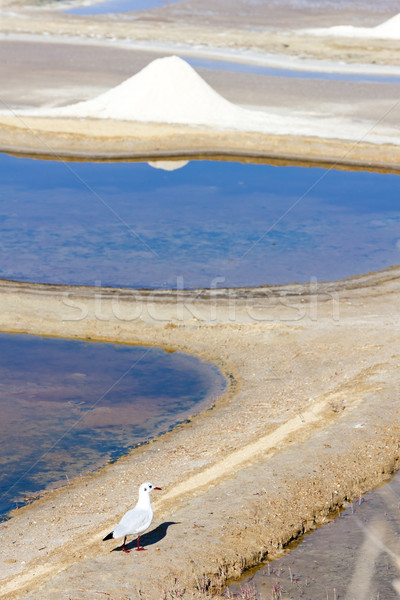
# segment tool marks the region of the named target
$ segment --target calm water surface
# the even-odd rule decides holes
[[[102,2],[98,2],[94,4],[70,9],[64,12],[79,15],[88,15],[101,14],[116,13],[147,10],[151,8],[158,7],[170,4],[179,0],[109,0]]]
[[[373,492],[364,495],[350,505],[335,520],[304,537],[300,543],[292,546],[291,552],[269,564],[241,583],[231,586],[231,593],[238,593],[241,588],[246,589],[255,587],[258,600],[398,600],[398,596],[393,587],[393,581],[400,578],[400,564],[396,564],[396,556],[400,559],[400,474],[397,474],[392,480]]]
[[[102,464],[135,444],[145,441],[211,404],[225,389],[225,379],[215,366],[182,353],[169,353],[160,349],[46,338],[34,336],[0,334],[0,465],[0,515],[4,514],[27,496],[33,495],[47,486],[61,484]]]
[[[348,73],[316,71],[284,68],[266,66],[251,64],[240,63],[224,60],[184,57],[188,63],[195,68],[204,68],[243,73],[248,73],[271,76],[300,79],[312,79],[336,81],[366,82],[373,83],[400,83],[400,75],[379,75],[367,73]]]
[[[173,172],[152,168],[146,163],[65,163],[0,155],[0,277],[35,282],[157,288],[242,286],[335,279],[386,268],[400,263],[400,179],[397,175],[307,168],[206,161],[193,161]]]

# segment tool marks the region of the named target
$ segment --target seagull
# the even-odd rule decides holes
[[[161,490],[161,487],[155,487],[151,482],[144,482],[139,489],[139,498],[135,507],[127,512],[122,518],[118,525],[108,535],[103,538],[103,541],[124,536],[124,541],[122,547],[122,551],[129,553],[125,546],[127,535],[138,535],[137,542],[137,551],[143,551],[146,549],[139,546],[139,535],[149,528],[153,518],[153,512],[150,499],[150,492],[153,490]]]

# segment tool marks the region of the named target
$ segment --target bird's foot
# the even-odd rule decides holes
[[[127,547],[124,546],[122,546],[122,551],[126,553],[130,553],[132,551],[125,548]]]
[[[146,551],[146,548],[142,547],[138,547],[137,550],[138,551]]]

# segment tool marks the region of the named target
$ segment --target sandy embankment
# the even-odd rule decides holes
[[[150,124],[100,120],[52,119],[25,117],[0,117],[0,142],[2,151],[52,159],[57,158],[90,160],[113,159],[140,159],[145,160],[180,157],[238,157],[244,159],[273,159],[281,161],[308,162],[321,165],[353,166],[367,168],[398,170],[400,163],[400,146],[388,144],[374,144],[362,141],[326,139],[309,136],[282,136],[233,131],[216,131],[211,129],[170,124]]]
[[[400,289],[400,268],[316,288],[296,285],[272,288],[185,292],[144,292],[2,283],[0,293],[0,326],[2,330],[157,345],[182,350],[215,361],[229,377],[232,387],[214,408],[117,462],[62,489],[47,494],[31,506],[17,511],[12,520],[1,525],[2,575],[0,598],[92,599],[101,594],[115,598],[162,598],[162,591],[178,577],[178,587],[192,589],[198,581],[236,576],[269,554],[274,555],[290,539],[324,521],[330,509],[384,480],[397,466],[400,457],[399,362],[398,294]],[[164,523],[149,539],[148,553],[109,553],[117,544],[100,541],[136,496],[137,483],[149,478],[164,488],[159,498],[155,498],[155,527]]]

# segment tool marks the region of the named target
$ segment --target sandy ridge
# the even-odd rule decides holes
[[[398,171],[400,163],[400,145],[378,144],[362,141],[326,139],[308,136],[274,135],[229,131],[216,132],[206,128],[166,124],[144,124],[135,122],[87,120],[83,122],[77,119],[57,119],[0,117],[0,151],[46,158],[98,160],[110,158],[116,160],[142,159],[147,160],[176,157],[189,159],[200,155],[209,157],[228,156],[244,160],[278,160],[295,162],[310,161],[316,164],[394,170]]]

